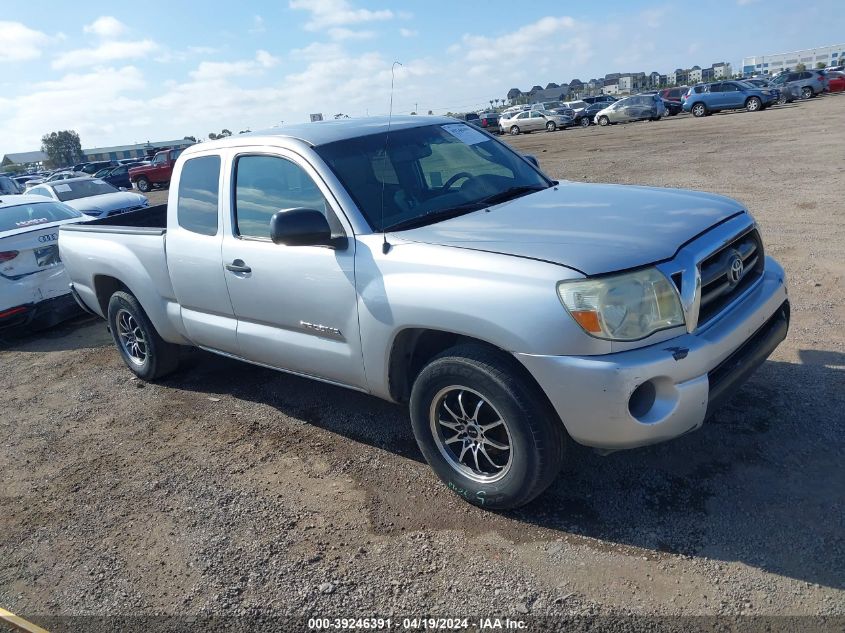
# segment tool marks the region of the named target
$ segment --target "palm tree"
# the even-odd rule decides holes
[[[492,109],[493,106],[493,100],[491,100],[493,99],[489,100],[489,103]]]

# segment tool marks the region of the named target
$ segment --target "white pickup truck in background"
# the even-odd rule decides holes
[[[470,502],[490,508],[516,508],[540,494],[560,471],[567,439],[609,451],[671,439],[695,429],[786,337],[790,313],[783,269],[765,253],[754,219],[738,202],[720,196],[679,190],[557,182],[544,175],[533,161],[482,131],[447,118],[409,116],[386,119],[343,120],[296,126],[194,145],[177,160],[167,205],[61,229],[59,247],[80,306],[108,320],[116,345],[130,370],[151,381],[176,369],[182,344],[355,389],[395,402],[409,402],[414,434],[427,461],[449,487]]]

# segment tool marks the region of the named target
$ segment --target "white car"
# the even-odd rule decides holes
[[[59,227],[65,224],[82,222],[93,219],[60,202],[50,200],[40,196],[22,195],[0,196],[0,328],[29,325],[50,326],[80,311],[69,289],[70,280],[59,257],[58,244]]]

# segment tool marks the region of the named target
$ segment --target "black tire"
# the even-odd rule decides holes
[[[147,178],[142,176],[137,179],[136,183],[138,190],[145,193],[151,191],[152,187],[151,183]]]
[[[700,118],[701,117],[706,116],[708,112],[706,106],[702,103],[696,103],[691,107],[691,111],[694,117]]]
[[[804,86],[801,91],[801,95],[803,99],[809,99],[815,96],[813,90],[810,86]]]
[[[745,105],[745,109],[749,112],[753,112],[760,111],[763,106],[762,101],[758,97],[752,96],[747,99]]]
[[[608,117],[606,116],[601,116],[598,120],[598,124],[603,127],[609,125],[610,122]]]
[[[521,132],[518,126],[515,125],[510,127],[509,132],[512,135],[517,135]]]
[[[586,116],[581,118],[580,123],[581,127],[589,127],[591,123],[589,117]]]
[[[490,509],[513,509],[530,502],[550,485],[560,470],[567,438],[563,425],[543,393],[517,361],[503,352],[475,344],[458,345],[440,354],[421,371],[412,388],[410,409],[413,431],[422,453],[439,478],[453,491],[470,503]],[[456,452],[468,442],[472,443],[469,429],[462,432],[437,424],[444,414],[440,408],[455,393],[466,396],[467,409],[475,413],[470,419],[461,401],[452,400],[452,404],[466,421],[503,420],[503,425],[488,424],[480,433],[472,435],[483,447],[495,433],[506,433],[496,436],[502,445],[507,441],[511,450],[494,453],[496,461],[509,461],[498,471],[481,457],[481,468],[497,473],[495,481],[482,481],[469,475],[476,470],[471,466],[460,467],[458,455],[445,456],[451,449]],[[443,432],[457,434],[445,439]],[[477,404],[483,398],[488,408]],[[465,455],[469,462],[473,450]],[[459,419],[452,415],[448,422]],[[466,429],[471,422],[464,422]]]
[[[557,128],[556,122],[550,121],[545,126],[547,132],[554,132]]]
[[[140,378],[147,381],[156,380],[174,371],[178,366],[179,346],[164,341],[155,329],[139,302],[130,292],[118,291],[111,296],[108,306],[108,320],[113,340],[126,365]],[[120,334],[126,329],[118,320],[124,320],[127,316],[131,317],[130,322],[138,328],[133,330],[133,334],[140,333],[143,343],[143,360],[139,362],[138,356],[132,357]]]

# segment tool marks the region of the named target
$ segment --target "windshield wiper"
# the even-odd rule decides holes
[[[444,209],[430,211],[419,216],[407,219],[385,227],[384,231],[392,231],[410,229],[459,216],[474,211],[481,209],[488,205],[483,201],[475,201]]]
[[[445,209],[431,211],[419,216],[407,219],[388,226],[383,230],[390,231],[403,230],[417,227],[452,218],[496,204],[501,203],[537,191],[543,190],[549,187],[538,185],[524,185],[512,187],[475,201],[466,203]]]
[[[537,185],[524,185],[520,186],[514,186],[492,195],[484,198],[480,201],[488,205],[496,204],[511,200],[526,194],[547,189],[547,186]]]

